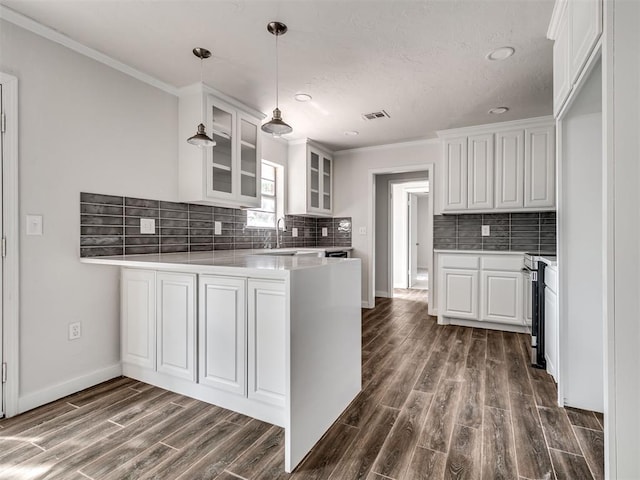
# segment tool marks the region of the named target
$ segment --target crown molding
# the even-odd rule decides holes
[[[437,138],[427,138],[429,139],[424,139],[409,141],[362,147],[358,147],[350,149],[339,150],[334,152],[334,155],[343,155],[351,153],[355,153],[375,151],[380,151],[398,148],[406,148],[424,145],[436,144],[440,144],[440,140]]]
[[[454,136],[463,136],[471,134],[476,134],[491,133],[497,131],[502,131],[512,129],[535,127],[552,125],[555,121],[553,116],[544,116],[540,117],[537,117],[510,121],[472,126],[445,130],[443,130],[436,132],[439,138],[448,138]]]
[[[553,9],[552,14],[546,35],[548,39],[552,40],[556,40],[561,21],[564,12],[567,7],[567,0],[556,0]]]
[[[152,76],[134,68],[107,55],[83,44],[34,20],[4,6],[0,4],[0,19],[4,20],[51,41],[61,45],[103,64],[172,95],[178,96],[178,89],[174,86],[164,82]]]

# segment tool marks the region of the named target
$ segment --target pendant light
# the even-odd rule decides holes
[[[273,112],[273,116],[271,120],[261,126],[262,130],[275,136],[280,136],[284,134],[290,133],[293,131],[292,127],[282,120],[281,112],[277,105],[279,100],[278,93],[279,88],[278,81],[278,37],[285,34],[287,31],[287,26],[280,22],[274,21],[267,24],[267,30],[276,37],[276,107]]]
[[[187,143],[197,146],[201,148],[206,147],[212,147],[216,145],[216,142],[206,134],[204,123],[200,123],[197,128],[197,133],[193,136],[187,139]],[[200,59],[200,68],[201,84],[203,84],[203,60],[211,56],[211,52],[205,48],[197,47],[192,50],[194,55]]]

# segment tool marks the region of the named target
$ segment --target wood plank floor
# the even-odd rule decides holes
[[[525,335],[439,325],[426,314],[426,290],[397,291],[395,299],[377,299],[375,310],[363,310],[363,390],[294,473],[284,474],[283,429],[232,412],[126,378],[115,379],[13,418],[0,420],[0,479],[252,479],[337,480],[474,479],[603,479],[603,443],[602,416],[589,412],[555,406],[556,386],[546,373],[528,367]]]

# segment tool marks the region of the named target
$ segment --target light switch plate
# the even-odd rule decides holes
[[[322,227],[322,235],[323,237],[327,237],[328,235],[328,228],[326,227]]]
[[[292,237],[298,237],[298,228],[296,227],[292,227]]]
[[[488,225],[482,225],[482,231],[481,235],[484,236],[490,236],[490,226]]]
[[[26,215],[26,235],[33,236],[43,236],[43,219],[42,215]]]
[[[367,234],[367,230],[366,227],[359,227],[358,233],[361,235],[365,235]]]
[[[222,222],[218,221],[215,221],[214,224],[214,234],[217,235],[221,235],[222,231]]]
[[[141,218],[140,221],[140,233],[143,234],[155,234],[155,219]]]

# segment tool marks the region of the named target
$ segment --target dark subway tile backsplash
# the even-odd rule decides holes
[[[276,244],[275,229],[247,227],[247,210],[211,206],[89,193],[82,192],[80,196],[80,257],[209,251],[215,250],[252,249],[274,248]],[[294,248],[333,246],[351,247],[351,218],[318,218],[286,215],[287,232],[282,232],[281,246]],[[155,234],[140,234],[140,218],[155,219]],[[214,235],[215,222],[221,222],[222,235]],[[298,237],[293,237],[293,227],[297,229]]]
[[[433,228],[434,232],[434,249],[470,250],[505,251],[556,252],[556,212],[525,212],[523,213],[467,214],[457,215],[438,215],[434,216]],[[481,232],[482,225],[490,225],[490,236],[482,237]]]

